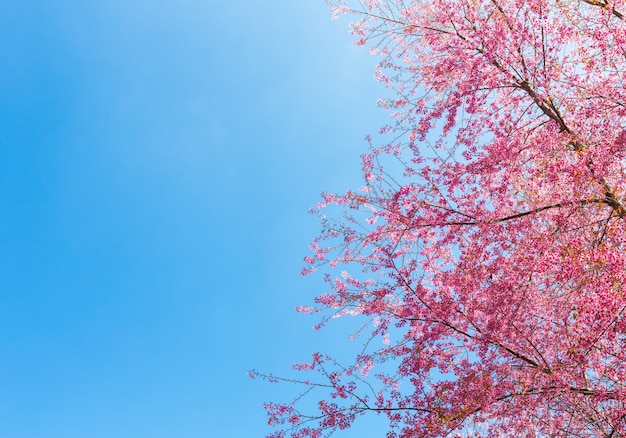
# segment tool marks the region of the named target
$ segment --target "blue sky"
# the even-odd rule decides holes
[[[345,19],[333,22],[323,0],[219,2],[211,0],[62,0],[56,1],[4,0],[0,17],[0,432],[1,438],[260,437],[269,432],[261,405],[268,400],[285,401],[298,389],[272,385],[245,376],[249,369],[289,374],[290,363],[306,360],[313,351],[340,352],[349,341],[345,324],[321,333],[311,331],[315,319],[294,313],[294,306],[308,303],[325,288],[320,276],[301,278],[299,272],[309,241],[319,229],[319,221],[306,210],[318,201],[321,190],[340,191],[361,185],[359,155],[366,150],[365,136],[387,120],[374,103],[385,91],[372,80],[375,60],[351,42]],[[383,436],[383,429],[367,422],[369,436]],[[357,428],[339,437],[363,436]]]

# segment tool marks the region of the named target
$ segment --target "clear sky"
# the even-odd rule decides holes
[[[326,290],[320,276],[298,276],[309,241],[319,229],[318,219],[306,212],[323,190],[340,191],[361,185],[359,155],[366,150],[365,137],[387,119],[375,102],[385,91],[372,80],[375,61],[363,48],[353,47],[346,19],[333,22],[323,0],[249,0],[243,1],[177,0],[3,0],[0,16],[0,438],[263,437],[269,430],[261,403],[268,400],[287,401],[298,389],[267,384],[247,378],[248,369],[288,374],[291,362],[305,361],[313,351],[341,352],[349,331],[312,332],[313,318],[294,313],[295,305],[310,304],[315,294]],[[383,436],[383,430],[369,424],[367,436]],[[337,437],[366,436],[356,430]]]

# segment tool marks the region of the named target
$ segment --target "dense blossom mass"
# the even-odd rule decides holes
[[[388,416],[390,437],[497,436],[534,437],[626,437],[626,160],[626,2],[599,0],[349,0],[333,5],[334,14],[351,14],[357,44],[369,46],[381,60],[375,76],[390,88],[391,98],[379,102],[391,115],[391,124],[381,129],[383,141],[363,156],[364,187],[341,195],[326,194],[319,207],[325,230],[314,240],[305,271],[324,270],[331,288],[316,299],[316,307],[299,309],[327,315],[371,319],[369,335],[360,334],[367,345],[352,365],[340,365],[325,355],[315,354],[310,364],[301,364],[304,397],[293,403],[268,404],[269,423],[278,427],[273,437],[321,437],[351,426],[363,414]]]

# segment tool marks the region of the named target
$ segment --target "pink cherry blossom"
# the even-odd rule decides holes
[[[378,130],[384,141],[363,156],[364,188],[341,195],[325,194],[317,208],[325,230],[313,241],[305,272],[324,271],[328,289],[316,298],[317,311],[326,312],[319,326],[336,316],[353,318],[364,345],[362,353],[348,366],[317,354],[311,363],[298,366],[307,379],[281,379],[301,384],[304,393],[292,403],[266,405],[271,424],[283,428],[271,436],[320,437],[347,428],[362,415],[385,415],[389,421],[389,437],[500,436],[626,437],[626,64],[626,1],[584,0],[349,0],[334,4],[334,13],[354,16],[353,35],[381,59],[375,78],[387,85],[391,95],[380,104],[393,115],[390,124]]]

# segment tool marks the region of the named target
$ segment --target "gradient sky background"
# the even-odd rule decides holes
[[[246,377],[250,369],[290,375],[290,363],[307,360],[313,351],[342,352],[350,332],[343,322],[320,333],[310,330],[316,319],[294,313],[295,305],[310,304],[315,294],[326,290],[320,276],[298,276],[309,241],[319,230],[318,218],[307,213],[323,190],[340,191],[361,185],[359,155],[368,148],[363,138],[386,121],[387,115],[376,107],[376,99],[386,92],[372,80],[375,61],[363,48],[353,47],[346,18],[333,22],[323,0],[222,1],[208,0],[3,0],[0,21],[0,438],[262,437],[270,431],[262,405],[265,400],[287,401],[299,388],[271,385]],[[384,422],[374,420],[337,437],[384,436]]]

